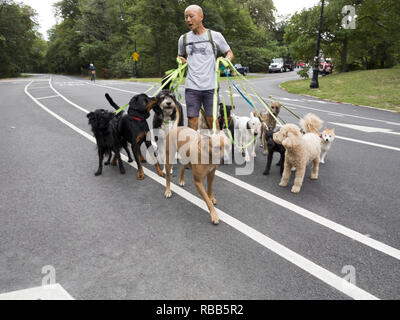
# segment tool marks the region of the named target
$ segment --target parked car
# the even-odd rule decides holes
[[[297,66],[303,68],[307,66],[307,64],[303,61],[299,61],[297,64]]]
[[[237,71],[244,76],[249,72],[249,68],[248,67],[244,67],[240,64],[235,64],[234,66]],[[233,71],[229,69],[229,72],[228,72],[231,77],[233,75]]]
[[[269,73],[274,72],[285,72],[288,70],[293,71],[295,67],[295,64],[291,59],[287,58],[274,58],[269,66]]]

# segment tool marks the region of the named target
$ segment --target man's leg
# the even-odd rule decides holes
[[[188,121],[188,126],[194,130],[198,131],[198,120],[201,102],[201,91],[190,89],[186,89],[185,92],[185,98],[187,111]]]

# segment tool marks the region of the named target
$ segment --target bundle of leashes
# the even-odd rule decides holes
[[[174,93],[178,92],[178,89],[179,86],[183,80],[186,68],[187,68],[187,63],[183,64],[182,63],[181,59],[177,58],[178,68],[169,70],[165,72],[165,76],[158,82],[144,92],[146,94],[156,87],[161,84],[160,88],[158,88],[152,96],[155,96],[163,89],[169,84],[169,90]],[[114,113],[117,114],[126,108],[129,104],[128,102]],[[181,99],[180,93],[178,93],[179,99]]]

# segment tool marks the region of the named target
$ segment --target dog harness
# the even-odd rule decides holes
[[[217,56],[217,52],[215,44],[213,40],[212,33],[210,29],[207,29],[208,40],[193,42],[187,42],[187,35],[189,32],[184,34],[183,39],[183,51],[184,49],[183,56],[186,57],[187,57],[186,46],[196,44],[194,43],[199,43],[210,42],[211,45],[214,53],[215,57]]]

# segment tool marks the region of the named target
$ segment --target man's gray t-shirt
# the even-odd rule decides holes
[[[191,30],[187,35],[186,44],[187,42],[186,50],[188,69],[185,87],[186,88],[198,90],[209,90],[215,88],[215,77],[216,57],[211,43],[209,39],[207,31],[200,35],[196,35]],[[214,44],[216,49],[225,54],[230,48],[221,33],[215,31],[211,31]],[[183,34],[178,41],[178,56],[184,56],[183,39]]]

